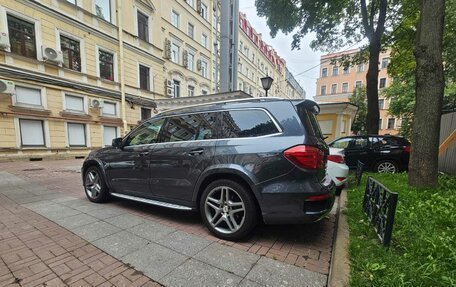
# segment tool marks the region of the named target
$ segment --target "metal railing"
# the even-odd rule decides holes
[[[363,210],[372,224],[380,240],[384,246],[389,246],[391,239],[396,207],[398,198],[398,194],[391,191],[378,181],[369,176],[367,180],[363,203]]]
[[[356,174],[355,172],[357,186],[361,185],[360,184],[362,179],[362,175],[364,170],[364,164],[360,161],[358,159],[357,165]]]

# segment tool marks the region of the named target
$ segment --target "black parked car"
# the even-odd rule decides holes
[[[346,164],[351,168],[356,168],[358,160],[364,163],[365,167],[372,171],[382,173],[387,172],[392,173],[407,170],[410,152],[410,142],[403,137],[388,135],[370,135],[366,136],[354,136],[342,137],[328,144],[331,147],[344,149]]]
[[[113,196],[181,210],[199,210],[206,226],[218,237],[231,240],[240,238],[248,234],[260,219],[267,224],[315,222],[325,216],[333,207],[335,190],[331,181],[325,177],[326,158],[328,150],[315,117],[319,110],[317,103],[307,100],[296,102],[281,99],[263,98],[232,101],[182,108],[162,113],[142,123],[123,138],[113,139],[113,146],[90,153],[82,168],[83,184],[89,201],[102,202]]]

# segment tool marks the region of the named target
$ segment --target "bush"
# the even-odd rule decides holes
[[[367,175],[363,175],[363,183],[358,187],[348,191],[347,213],[350,230],[350,236],[349,253],[351,265],[350,286],[456,286],[456,177],[444,176],[439,177],[440,188],[419,190],[407,186],[407,174],[370,174],[391,190],[399,194],[391,244],[390,248],[385,248],[380,242],[372,226],[368,221],[362,210],[362,203]]]

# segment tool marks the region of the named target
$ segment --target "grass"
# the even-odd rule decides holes
[[[360,187],[348,189],[348,201],[346,213],[350,230],[349,252],[351,268],[350,286],[456,286],[456,177],[444,176],[439,177],[439,188],[433,189],[418,190],[407,185],[407,174],[370,174],[391,190],[399,194],[391,244],[389,248],[383,247],[373,229],[362,210],[362,203],[367,176],[363,174],[363,180]]]

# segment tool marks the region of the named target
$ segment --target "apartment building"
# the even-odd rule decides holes
[[[276,51],[262,39],[262,35],[255,30],[246,17],[245,13],[239,13],[239,39],[238,52],[239,56],[238,63],[238,83],[239,89],[253,96],[258,97],[265,96],[265,92],[262,87],[260,79],[268,75],[274,79],[271,89],[268,92],[268,96],[295,99],[301,99],[305,98],[305,93],[303,89],[286,67],[286,61],[278,55]]]
[[[366,85],[366,76],[368,68],[368,62],[354,66],[347,66],[333,65],[331,60],[346,56],[353,55],[358,52],[357,48],[352,50],[329,54],[321,56],[320,63],[320,75],[317,81],[317,89],[315,99],[318,103],[331,102],[348,102],[355,89],[360,88]],[[397,134],[400,126],[400,120],[390,115],[388,111],[390,100],[382,96],[381,90],[389,86],[392,80],[387,73],[387,69],[389,62],[389,52],[380,54],[379,73],[379,99],[380,119],[379,125],[380,127],[379,134]]]
[[[151,117],[157,110],[157,102],[190,97],[204,101],[231,97],[231,95],[211,96],[217,89],[217,9],[216,0],[159,1],[139,0],[5,0],[0,3],[0,115],[0,161],[14,158],[71,157],[84,156],[91,150],[110,145],[113,138],[122,136],[142,120]],[[261,96],[257,92],[262,84],[252,80],[249,84],[256,88],[248,91],[251,96]],[[278,70],[273,74],[273,63],[267,68],[275,78],[276,85],[280,85]],[[259,72],[253,79],[259,79],[264,73]],[[281,67],[285,76],[284,61]],[[238,74],[247,81],[247,76]],[[277,91],[274,95],[283,95]],[[243,41],[248,44],[248,37]]]

